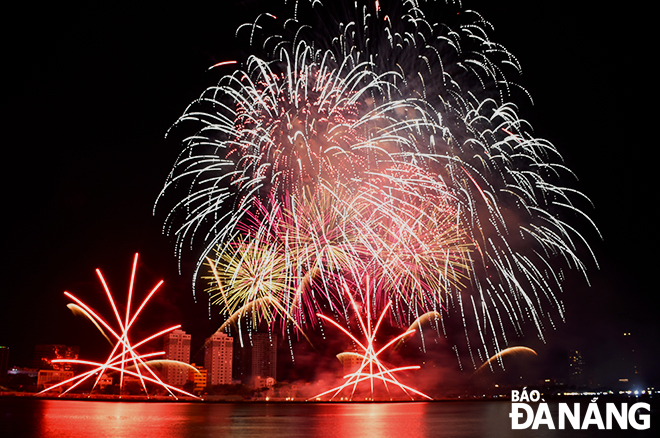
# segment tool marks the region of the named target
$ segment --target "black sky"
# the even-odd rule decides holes
[[[120,294],[126,287],[133,252],[140,252],[145,289],[163,277],[167,283],[155,307],[163,321],[179,321],[199,339],[216,328],[208,322],[205,299],[193,302],[189,277],[178,276],[171,241],[161,234],[162,214],[152,217],[153,204],[180,149],[176,143],[164,141],[164,133],[191,101],[220,76],[207,68],[217,62],[236,58],[234,32],[237,25],[251,20],[265,8],[255,1],[173,2],[169,3],[80,2],[73,6],[54,3],[16,7],[7,14],[2,36],[4,77],[2,99],[4,236],[0,344],[11,347],[13,364],[28,359],[35,343],[84,343],[83,324],[74,323],[62,291],[67,290],[85,297],[98,293],[94,269],[101,268]],[[496,27],[492,38],[515,54],[523,66],[522,82],[534,98],[534,106],[522,106],[537,135],[553,142],[580,179],[574,186],[592,198],[596,208],[590,213],[605,238],[601,243],[595,234],[587,234],[602,269],[589,265],[591,288],[578,278],[571,278],[562,296],[567,308],[567,323],[547,333],[550,345],[568,342],[583,349],[592,371],[606,375],[621,332],[633,332],[638,339],[643,370],[657,383],[658,334],[656,265],[658,261],[656,139],[654,113],[657,91],[652,45],[656,38],[647,27],[647,11],[593,1],[544,3],[519,1],[479,2],[463,2],[480,13]]]

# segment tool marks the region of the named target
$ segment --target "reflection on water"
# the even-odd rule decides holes
[[[16,438],[134,438],[145,437],[168,438],[245,437],[356,437],[393,437],[397,438],[420,437],[466,438],[471,437],[561,437],[606,436],[611,438],[620,436],[639,435],[638,431],[592,430],[512,430],[509,416],[510,402],[473,402],[346,404],[340,403],[271,404],[157,403],[16,399],[0,399],[0,436]],[[651,434],[655,429],[653,419],[651,429]]]
[[[194,436],[186,433],[197,425],[210,424],[219,427],[230,418],[231,406],[216,405],[215,415],[207,415],[208,411],[202,406],[187,404],[159,403],[127,403],[74,401],[66,402],[49,400],[44,402],[42,417],[40,423],[39,435],[43,437],[82,437],[81,430],[93,432],[96,438],[114,437],[123,438],[149,436],[162,438]]]

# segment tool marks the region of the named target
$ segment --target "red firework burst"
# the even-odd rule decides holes
[[[346,381],[340,385],[310,398],[318,400],[325,396],[330,396],[329,401],[333,399],[346,389],[350,390],[349,400],[352,400],[358,385],[364,382],[370,383],[371,400],[374,400],[374,381],[381,381],[389,395],[391,385],[400,389],[414,401],[414,394],[432,401],[429,396],[409,386],[402,384],[393,374],[397,372],[419,369],[418,365],[398,367],[389,369],[378,358],[380,354],[404,337],[414,333],[416,329],[411,329],[393,338],[384,346],[377,351],[374,345],[374,341],[379,328],[391,305],[391,300],[383,309],[375,325],[372,328],[371,310],[369,292],[369,283],[367,280],[367,293],[365,298],[366,308],[366,321],[362,316],[353,296],[345,285],[345,291],[350,300],[359,323],[366,336],[366,342],[361,342],[346,329],[330,318],[322,314],[317,314],[317,316],[327,321],[336,327],[349,337],[362,351],[356,354],[363,360],[356,371],[345,376]]]
[[[61,395],[65,394],[93,377],[97,376],[91,391],[96,388],[104,374],[113,371],[120,373],[120,388],[122,388],[125,374],[139,379],[146,395],[148,394],[145,382],[155,383],[163,388],[176,398],[175,392],[188,396],[197,398],[196,396],[173,386],[164,383],[150,367],[149,362],[155,358],[162,357],[166,352],[159,352],[144,354],[139,354],[137,348],[156,338],[181,327],[179,324],[160,331],[134,344],[129,341],[129,331],[135,322],[138,316],[151,298],[158,290],[163,283],[162,279],[156,284],[132,316],[131,313],[131,304],[138,256],[137,252],[134,257],[126,307],[125,320],[121,317],[108,286],[100,270],[95,269],[116,317],[119,329],[115,330],[95,311],[69,292],[63,292],[66,296],[73,300],[82,311],[100,330],[105,335],[101,326],[109,332],[116,340],[114,347],[105,363],[82,360],[57,359],[52,362],[64,362],[92,366],[94,368],[43,390],[39,394],[61,387],[69,386]],[[176,363],[182,366],[189,366],[181,362]]]

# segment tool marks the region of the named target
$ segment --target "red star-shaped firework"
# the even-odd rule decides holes
[[[131,316],[131,305],[137,265],[139,255],[136,253],[134,257],[125,314],[125,319],[121,316],[108,286],[100,270],[96,268],[96,272],[111,305],[118,324],[118,330],[114,329],[95,311],[69,292],[63,293],[77,304],[69,304],[70,308],[78,310],[91,320],[102,333],[110,340],[104,329],[115,339],[114,347],[105,363],[82,360],[64,359],[54,359],[53,363],[64,362],[92,366],[92,369],[45,389],[40,394],[55,389],[69,386],[62,395],[72,390],[88,380],[96,377],[92,392],[106,373],[113,371],[120,373],[120,388],[123,388],[125,376],[130,376],[138,378],[146,395],[148,395],[146,384],[148,382],[156,384],[168,391],[175,398],[177,393],[192,397],[196,396],[166,383],[161,380],[151,367],[152,361],[162,358],[165,352],[160,352],[140,354],[137,349],[152,340],[181,327],[177,325],[162,330],[134,344],[129,341],[129,331],[146,305],[163,283],[163,279],[156,284],[135,312]],[[168,364],[190,367],[191,366],[182,362],[167,360]]]
[[[361,358],[361,363],[356,371],[345,376],[346,380],[343,384],[315,396],[310,399],[319,400],[329,395],[329,400],[333,400],[345,390],[350,390],[349,400],[353,400],[358,385],[369,381],[370,386],[371,400],[374,400],[374,381],[381,381],[389,395],[391,386],[401,389],[408,397],[414,400],[415,395],[431,400],[429,396],[415,389],[403,384],[393,374],[398,372],[419,369],[418,365],[388,368],[384,364],[379,358],[382,353],[401,339],[415,332],[415,329],[410,329],[394,338],[378,350],[373,346],[379,328],[384,318],[391,306],[391,300],[383,309],[374,327],[372,326],[370,299],[368,292],[365,299],[366,305],[366,320],[362,316],[358,306],[353,296],[345,285],[345,293],[349,298],[361,328],[366,337],[365,342],[361,342],[345,328],[332,319],[322,314],[317,314],[317,316],[327,321],[347,335],[362,351],[354,354]],[[367,283],[367,292],[369,288]]]

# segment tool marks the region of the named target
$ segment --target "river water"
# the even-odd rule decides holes
[[[537,430],[511,430],[511,403],[502,401],[466,401],[402,403],[176,403],[45,400],[25,398],[2,398],[0,402],[0,438],[138,438],[142,437],[171,438],[241,437],[246,438],[348,437],[352,438],[392,437],[396,438],[419,437],[467,438],[472,437],[604,437],[655,436],[657,412],[652,412],[651,429],[644,431],[630,430],[597,430],[593,426],[586,430],[550,430],[543,425]]]

